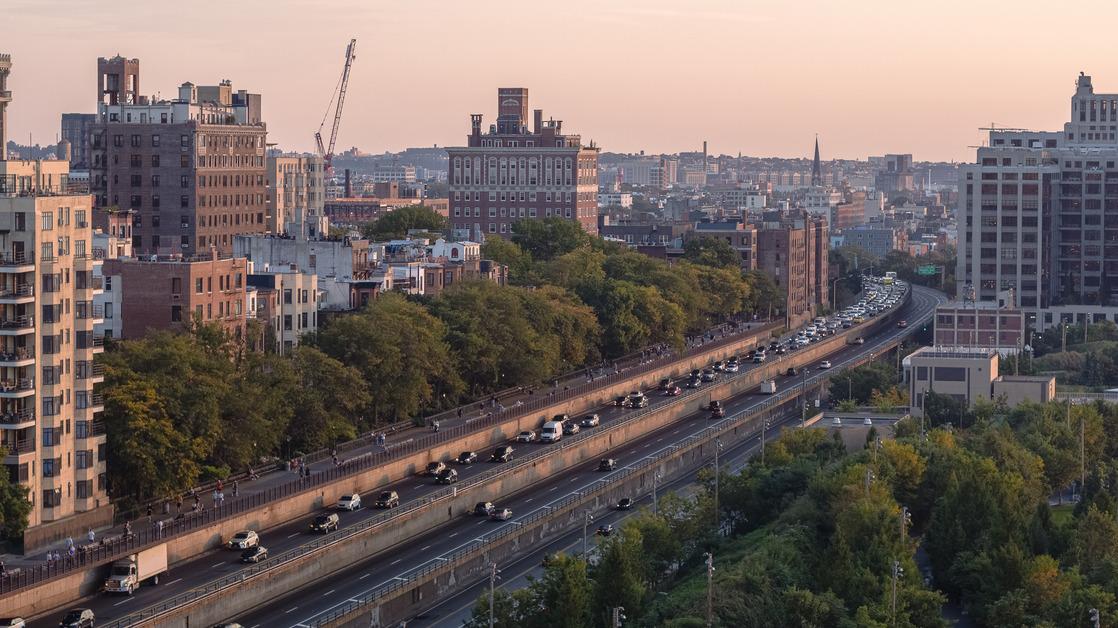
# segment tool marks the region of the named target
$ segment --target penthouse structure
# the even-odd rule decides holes
[[[182,83],[174,100],[155,100],[139,95],[139,60],[118,57],[98,60],[98,112],[90,137],[90,183],[97,209],[117,208],[133,210],[133,248],[136,253],[163,255],[208,253],[213,246],[222,254],[230,254],[235,234],[264,233],[267,229],[265,126],[261,119],[261,97],[242,90],[235,92],[229,80],[212,87]]]
[[[959,233],[957,270],[959,297],[992,302],[1002,290],[1014,289],[1031,326],[1038,331],[1061,322],[1076,323],[1118,319],[1118,235],[1118,93],[1096,93],[1089,75],[1080,74],[1070,104],[1069,119],[1062,131],[990,130],[988,145],[978,149],[975,163],[960,167],[958,218]]]
[[[496,123],[483,133],[481,114],[471,114],[471,130],[465,146],[449,148],[450,220],[454,237],[482,241],[486,234],[508,234],[517,220],[557,217],[578,222],[588,232],[597,233],[598,149],[592,145],[584,146],[579,135],[563,134],[562,121],[544,120],[542,110],[534,110],[529,128],[528,107],[528,90],[524,88],[500,88],[498,92],[498,115]]]
[[[101,417],[104,402],[93,386],[103,380],[102,366],[93,364],[95,355],[103,350],[103,338],[93,331],[102,313],[92,302],[102,289],[95,272],[101,261],[92,246],[91,216],[93,199],[87,194],[69,194],[66,161],[23,161],[0,159],[0,444],[4,466],[11,479],[29,488],[29,526],[23,537],[25,551],[113,521],[107,495],[105,430]],[[0,55],[0,119],[12,96],[3,83],[12,64],[9,55]],[[0,148],[7,143],[7,128],[0,121]]]

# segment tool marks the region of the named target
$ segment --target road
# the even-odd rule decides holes
[[[315,586],[314,590],[328,589],[311,601],[305,600],[306,594],[295,593],[261,610],[264,615],[250,615],[239,622],[246,626],[295,625],[397,575],[406,568],[415,568],[497,526],[512,525],[464,518],[420,536],[383,556],[371,559],[332,578],[329,587]],[[80,604],[93,609],[99,622],[111,621],[166,598],[239,570],[238,553],[216,550],[174,565],[159,585],[142,587],[131,597],[95,596]],[[513,497],[497,505],[510,507],[516,515],[525,514],[603,477],[594,461],[574,468],[567,474],[549,479],[531,492]],[[706,420],[684,420],[609,452],[624,464],[667,447],[706,427]],[[273,555],[295,548],[309,539],[307,526],[313,515],[303,519],[260,532],[263,543]],[[429,478],[416,476],[404,479],[381,490],[397,490],[403,502],[420,498],[441,488]],[[902,316],[912,321],[930,313],[936,302],[935,292],[916,289]],[[847,346],[828,357],[836,363],[858,354],[873,351],[884,338],[903,330],[890,329],[860,346]],[[454,465],[463,480],[494,467],[486,461],[490,450],[479,452],[480,463],[468,466]],[[747,394],[726,402],[728,411],[732,413],[762,402],[767,396]],[[340,513],[342,528],[379,514],[375,509]],[[632,411],[610,406],[596,409],[604,426]],[[37,619],[31,626],[55,626],[63,608]],[[801,376],[776,378],[780,389],[799,383]],[[661,405],[674,399],[650,393],[650,406]],[[514,450],[521,451],[548,445],[513,443]],[[755,367],[749,363],[742,371]],[[365,495],[370,502],[375,495]]]
[[[564,474],[547,479],[532,489],[507,498],[495,505],[511,508],[515,516],[511,521],[503,523],[465,516],[398,546],[390,552],[363,562],[332,576],[328,582],[291,593],[235,620],[246,627],[303,626],[349,600],[407,574],[502,526],[513,525],[520,519],[608,476],[597,470],[597,460],[574,466]],[[709,412],[701,412],[611,450],[610,456],[618,459],[622,466],[658,452],[705,429]],[[873,352],[890,337],[901,332],[888,330],[861,346],[847,346],[828,357],[837,365],[852,357]],[[756,388],[725,401],[728,415],[757,406],[769,398]],[[933,293],[914,293],[912,301],[906,308],[904,316],[913,321],[932,312],[937,301]],[[800,376],[776,378],[780,389],[799,384]],[[541,556],[546,552],[533,549],[528,554]],[[610,522],[613,514],[595,523]],[[574,533],[581,545],[581,529]],[[663,402],[664,398],[653,395],[651,399]],[[561,542],[557,541],[544,546],[550,548]],[[782,424],[797,423],[797,417]],[[758,444],[759,436],[747,442]]]

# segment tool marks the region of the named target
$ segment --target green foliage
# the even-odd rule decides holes
[[[12,540],[21,543],[23,534],[28,525],[29,517],[32,507],[28,497],[30,489],[24,485],[11,481],[8,472],[0,473],[0,540]],[[0,445],[0,459],[6,455],[6,449]]]
[[[585,246],[589,246],[591,242],[590,236],[585,232],[577,221],[555,217],[549,217],[542,219],[520,220],[513,224],[512,241],[537,261],[547,261]]]
[[[741,256],[728,242],[720,238],[707,236],[701,236],[687,240],[684,246],[684,259],[697,264],[718,268],[739,268],[741,263]]]
[[[856,404],[863,405],[871,403],[874,399],[874,392],[887,393],[895,387],[898,379],[895,369],[889,361],[877,361],[851,369],[846,369],[839,373],[832,375],[829,386],[830,397],[834,399],[853,399]],[[897,399],[889,399],[886,401],[894,401]]]
[[[364,225],[362,232],[365,237],[374,240],[384,240],[404,238],[411,231],[415,230],[434,233],[443,232],[447,227],[447,219],[430,207],[418,205],[411,205],[392,210],[375,221]]]
[[[496,235],[488,235],[481,247],[481,255],[483,259],[489,259],[508,266],[510,283],[517,284],[529,284],[536,283],[536,275],[531,256],[515,243]]]

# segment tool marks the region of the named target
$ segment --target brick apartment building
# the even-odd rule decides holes
[[[486,234],[507,234],[518,220],[557,217],[578,221],[589,234],[597,232],[598,150],[595,146],[583,146],[579,135],[563,134],[562,121],[544,120],[542,110],[534,110],[530,131],[528,124],[528,90],[524,88],[500,88],[498,92],[498,121],[483,133],[481,114],[471,114],[471,128],[466,147],[449,148],[449,217],[455,238],[482,241]]]
[[[242,338],[245,331],[247,261],[243,258],[222,258],[212,249],[210,257],[186,260],[162,258],[152,261],[141,258],[106,260],[102,269],[106,292],[120,293],[113,301],[120,303],[121,336],[125,338],[141,337],[151,330],[187,328],[193,319],[203,323],[219,322],[234,338]]]
[[[757,268],[771,275],[785,292],[785,312],[789,325],[793,326],[813,317],[816,312],[816,306],[829,306],[828,258],[829,242],[827,223],[824,217],[805,215],[787,216],[772,212],[767,215],[757,233]]]
[[[155,101],[139,95],[139,59],[98,58],[98,111],[90,140],[91,164],[90,183],[97,208],[118,208],[134,210],[133,248],[136,254],[181,255],[191,256],[216,247],[223,255],[232,252],[233,235],[265,232],[268,228],[266,216],[265,151],[266,128],[261,119],[261,96],[234,90],[227,80],[215,86],[196,86],[188,82],[179,87],[177,99]]]

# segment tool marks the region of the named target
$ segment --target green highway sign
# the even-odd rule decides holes
[[[934,265],[922,265],[917,268],[916,273],[920,275],[930,276],[938,273],[938,267]]]

